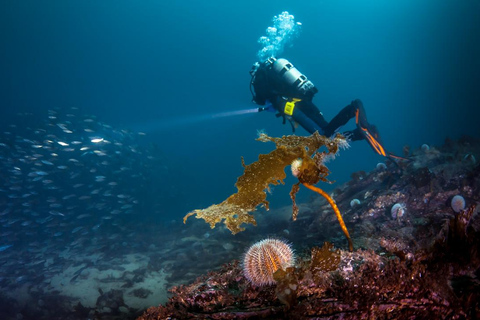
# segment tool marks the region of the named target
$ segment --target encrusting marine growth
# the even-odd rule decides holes
[[[268,211],[269,203],[266,199],[266,194],[265,190],[269,190],[269,185],[279,185],[286,177],[285,168],[295,162],[294,174],[300,182],[293,185],[290,193],[293,203],[293,212],[292,217],[295,221],[298,214],[298,208],[295,202],[295,196],[299,189],[300,183],[325,197],[332,207],[347,238],[350,251],[353,251],[353,245],[347,229],[341,216],[340,212],[333,199],[322,190],[313,186],[320,181],[329,182],[326,178],[329,172],[328,168],[324,165],[325,159],[334,158],[339,148],[347,148],[348,144],[344,136],[339,134],[332,138],[324,137],[317,132],[307,137],[290,135],[279,138],[270,137],[261,132],[257,140],[264,142],[272,142],[276,143],[276,149],[267,154],[260,154],[258,160],[249,165],[245,165],[243,158],[244,174],[237,179],[236,186],[238,191],[219,204],[215,204],[205,209],[197,209],[187,214],[184,218],[184,224],[190,216],[196,215],[197,219],[204,219],[213,229],[217,223],[222,222],[234,234],[244,230],[241,224],[246,223],[256,225],[256,220],[249,212],[255,211],[258,205],[263,205]],[[327,151],[317,151],[324,146]]]

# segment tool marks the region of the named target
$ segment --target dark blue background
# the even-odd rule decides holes
[[[248,73],[260,47],[257,40],[271,24],[272,17],[286,10],[303,23],[301,34],[283,54],[320,89],[314,101],[329,120],[355,97],[363,100],[371,123],[376,124],[388,149],[401,155],[403,145],[441,144],[446,137],[457,138],[463,134],[479,136],[480,92],[480,2],[471,0],[459,1],[450,0],[334,1],[82,1],[5,1],[0,3],[0,97],[2,124],[7,123],[14,113],[27,111],[45,115],[48,108],[75,106],[116,127],[146,131],[150,140],[156,143],[168,156],[167,164],[172,172],[179,172],[177,179],[155,182],[180,191],[165,206],[172,214],[165,218],[182,216],[189,210],[220,202],[235,190],[233,184],[242,171],[239,158],[243,155],[248,163],[254,161],[259,153],[271,150],[271,146],[254,141],[257,129],[264,129],[271,135],[291,134],[290,128],[270,114],[264,113],[209,120],[209,114],[252,108]],[[353,171],[372,169],[382,158],[374,154],[365,142],[357,142],[331,164],[331,179],[343,183]],[[272,207],[288,203],[289,186],[275,188]]]

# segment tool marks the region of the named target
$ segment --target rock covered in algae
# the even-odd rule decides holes
[[[196,215],[197,219],[204,219],[213,229],[217,223],[223,222],[231,232],[235,234],[246,229],[240,226],[244,223],[256,225],[256,220],[249,212],[255,211],[258,205],[263,205],[268,211],[269,203],[266,199],[266,191],[270,185],[283,184],[286,177],[285,168],[298,158],[302,160],[302,171],[301,182],[316,184],[321,180],[326,182],[329,171],[323,162],[328,157],[334,157],[339,148],[346,145],[346,139],[338,133],[333,139],[322,136],[317,132],[307,137],[290,135],[279,138],[270,137],[262,133],[257,140],[264,142],[274,142],[277,148],[268,154],[261,154],[256,162],[246,166],[242,158],[244,174],[238,178],[235,185],[238,191],[219,204],[215,204],[205,209],[197,209],[187,214],[184,218],[184,224],[190,216]],[[325,151],[316,151],[325,145]]]
[[[472,206],[446,222],[445,228],[435,236],[433,244],[418,251],[409,259],[395,258],[369,250],[358,250],[354,253],[332,248],[331,244],[325,244],[323,248],[312,250],[311,259],[299,259],[295,266],[274,273],[276,284],[262,287],[253,286],[245,277],[240,263],[236,261],[225,265],[220,269],[197,279],[194,283],[173,288],[171,297],[165,305],[148,309],[138,320],[170,319],[311,319],[315,318],[332,319],[477,319],[480,314],[480,285],[478,281],[480,254],[480,230],[475,228],[476,208]]]

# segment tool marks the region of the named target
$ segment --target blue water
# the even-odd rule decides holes
[[[479,136],[480,92],[480,2],[471,0],[459,1],[434,0],[424,1],[402,0],[382,1],[209,1],[8,1],[0,3],[0,96],[2,125],[10,123],[17,112],[33,112],[44,116],[50,108],[80,107],[83,112],[115,127],[147,132],[146,140],[163,152],[170,175],[150,182],[164,194],[170,192],[168,199],[156,204],[163,208],[158,218],[167,220],[180,218],[188,211],[222,201],[235,190],[234,183],[242,171],[240,156],[250,163],[260,154],[270,151],[272,146],[254,141],[258,130],[264,129],[269,135],[278,136],[291,133],[291,129],[270,113],[249,113],[227,116],[223,113],[254,109],[249,88],[250,70],[260,46],[257,40],[271,24],[272,17],[286,10],[302,23],[301,33],[282,54],[310,78],[320,91],[313,100],[328,120],[352,100],[358,98],[364,102],[370,122],[378,126],[387,149],[401,155],[404,144],[415,148],[424,143],[441,144],[446,137],[457,138],[464,134]],[[382,158],[374,153],[365,142],[356,142],[330,165],[332,181],[345,182],[353,171],[373,169]],[[272,206],[289,204],[289,186],[273,188]],[[154,212],[145,207],[145,215]],[[307,134],[301,128],[296,134]]]

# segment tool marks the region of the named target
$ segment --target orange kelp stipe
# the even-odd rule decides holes
[[[353,244],[346,226],[339,210],[334,200],[325,192],[321,189],[319,188],[306,183],[302,183],[304,186],[317,193],[323,196],[329,203],[333,209],[336,215],[342,229],[347,238],[349,246],[349,251],[353,253]]]

